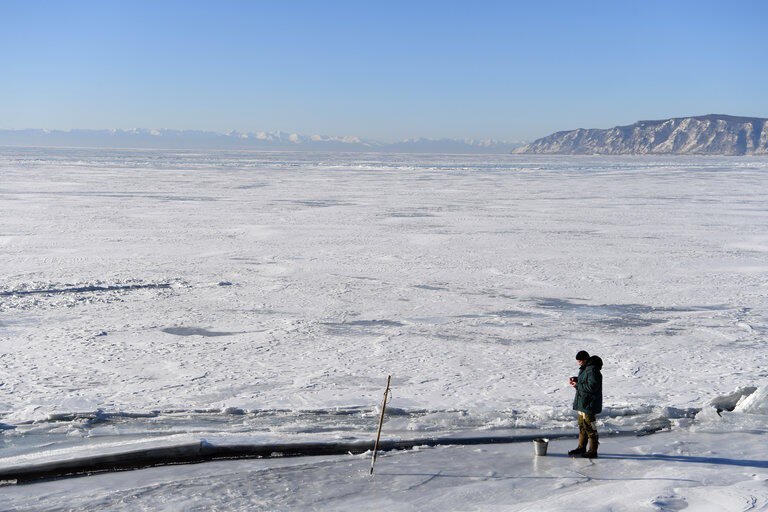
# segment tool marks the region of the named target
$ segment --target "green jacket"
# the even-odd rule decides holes
[[[579,411],[589,414],[596,414],[601,412],[602,408],[602,376],[600,371],[602,367],[602,361],[598,356],[593,356],[587,361],[580,368],[575,388],[576,394],[573,404],[573,409]]]

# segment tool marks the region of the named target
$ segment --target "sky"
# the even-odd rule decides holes
[[[605,128],[641,120],[716,113],[768,117],[768,1],[650,1],[410,2],[140,1],[57,2],[0,0],[0,128],[158,128],[255,131],[276,129],[307,134],[350,135],[389,141],[410,137],[463,137],[531,140],[555,131],[578,128]]]

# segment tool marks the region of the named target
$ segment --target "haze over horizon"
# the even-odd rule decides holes
[[[370,510],[436,512],[483,510],[570,512],[768,509],[768,71],[765,64],[768,1],[552,1],[282,2],[250,0],[71,1],[0,0],[0,463],[0,510],[173,511]]]
[[[336,2],[331,6],[300,2],[289,7],[228,1],[212,7],[200,2],[135,3],[106,5],[93,2],[44,6],[12,1],[0,6],[0,42],[7,50],[0,57],[7,79],[0,83],[0,128],[95,129],[162,128],[188,130],[259,132],[272,130],[393,141],[416,137],[532,140],[558,130],[613,127],[641,120],[718,113],[768,118],[768,71],[754,64],[763,58],[762,28],[768,16],[768,5],[757,1],[620,4],[599,1],[586,7],[563,2],[541,6],[488,3],[470,7],[457,3],[390,3],[385,7]]]

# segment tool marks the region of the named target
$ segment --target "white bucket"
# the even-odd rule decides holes
[[[535,454],[537,456],[545,456],[547,452],[548,445],[549,439],[547,438],[537,438],[533,440],[534,444]]]

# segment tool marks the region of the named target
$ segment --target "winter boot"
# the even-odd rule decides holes
[[[587,435],[583,432],[579,432],[579,444],[577,448],[568,452],[569,456],[573,457],[584,454],[586,450],[587,440]]]
[[[599,443],[598,440],[598,434],[593,437],[589,437],[589,450],[585,453],[583,453],[581,457],[593,459],[594,458],[598,458],[598,454],[597,451]]]

